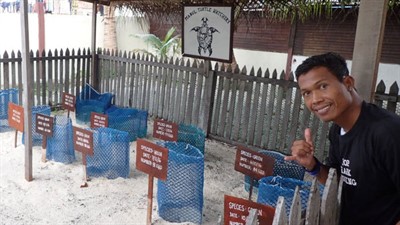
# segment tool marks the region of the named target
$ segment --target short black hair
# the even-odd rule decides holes
[[[312,56],[303,61],[297,68],[295,72],[296,77],[298,81],[298,79],[300,75],[304,74],[317,67],[325,67],[338,78],[339,81],[343,81],[343,77],[349,75],[349,71],[347,65],[347,64],[344,58],[338,54],[333,52],[328,52],[328,53],[317,55]]]

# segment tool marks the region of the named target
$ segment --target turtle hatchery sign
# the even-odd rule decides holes
[[[62,98],[62,104],[63,108],[68,110],[71,111],[75,111],[75,103],[76,99],[75,96],[68,93],[65,93],[64,91]]]
[[[153,137],[161,139],[165,141],[177,141],[178,137],[178,125],[175,123],[158,119],[157,118],[154,122],[153,135]]]
[[[263,225],[271,225],[273,221],[274,213],[275,215],[275,210],[273,207],[266,205],[239,198],[233,196],[225,195],[224,198],[224,225],[245,225],[247,216],[248,216],[251,209],[256,209],[259,223]]]
[[[228,62],[232,62],[232,51],[233,29],[233,7],[230,5],[213,5],[197,4],[195,5],[183,5],[183,15],[182,19],[183,23],[183,35],[182,42],[183,49],[182,54],[186,56],[207,59],[218,61]]]
[[[37,112],[35,120],[36,124],[35,123],[36,131],[36,132],[45,136],[53,136],[54,118],[50,116],[38,113]]]
[[[156,177],[162,180],[166,180],[167,176],[168,158],[168,149],[148,141],[144,139],[137,139],[136,156],[136,167],[137,169],[146,173],[154,177]]]
[[[235,163],[235,170],[240,172],[253,178],[258,180],[266,176],[270,176],[273,174],[274,158],[270,157],[266,155],[252,150],[243,146],[238,145],[237,149]]]
[[[90,123],[90,127],[93,128],[108,127],[108,115],[95,112],[91,112]]]
[[[10,127],[12,127],[21,132],[24,132],[24,111],[23,107],[18,105],[11,102],[9,102],[8,109],[8,122]]]

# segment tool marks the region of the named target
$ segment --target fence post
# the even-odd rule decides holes
[[[383,98],[380,96],[384,95],[386,87],[383,81],[381,80],[378,84],[376,88],[375,95],[375,97],[374,102],[377,106],[382,107],[383,103]]]
[[[337,174],[335,169],[331,168],[328,175],[322,198],[321,207],[321,215],[320,224],[323,225],[333,225],[338,224],[337,212],[338,208],[338,183]]]
[[[245,222],[245,225],[258,225],[257,209],[254,209],[254,208],[250,210]]]
[[[391,86],[389,90],[389,97],[387,105],[387,110],[392,111],[390,112],[396,113],[396,107],[398,99],[399,87],[397,83],[398,82],[394,82]]]
[[[272,225],[288,225],[287,218],[285,207],[285,200],[283,196],[279,196],[278,199],[276,207],[273,221]]]
[[[312,225],[319,224],[320,207],[321,201],[320,193],[319,192],[317,179],[314,176],[311,187],[310,192],[309,198],[306,211],[306,220],[305,224],[308,225]]]
[[[211,119],[214,100],[216,79],[215,72],[215,71],[211,69],[211,63],[209,60],[205,60],[204,69],[205,84],[204,89],[204,94],[202,99],[202,103],[200,103],[204,106],[200,107],[200,111],[199,126],[205,133],[207,137],[210,128],[211,126]]]
[[[302,209],[301,204],[300,190],[299,186],[296,186],[292,203],[290,210],[289,217],[289,225],[298,225],[302,224],[301,217],[301,213]]]

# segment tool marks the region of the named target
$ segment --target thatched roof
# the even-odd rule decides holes
[[[242,17],[249,17],[249,16],[269,19],[273,21],[279,21],[297,18],[301,20],[321,18],[321,17],[332,18],[332,11],[344,11],[346,14],[357,13],[359,6],[361,0],[111,0],[111,4],[116,7],[122,7],[127,8],[136,13],[144,13],[149,16],[158,17],[168,15],[179,15],[181,12],[183,4],[233,4],[235,11],[235,18]],[[400,0],[389,0],[389,14],[396,15],[399,19],[400,11]]]

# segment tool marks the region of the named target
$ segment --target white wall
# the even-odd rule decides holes
[[[46,50],[61,49],[65,50],[67,48],[71,49],[86,48],[91,48],[91,34],[92,20],[91,16],[81,15],[65,15],[45,14],[45,46]],[[21,30],[20,13],[0,13],[0,29],[2,30],[0,36],[0,54],[2,54],[6,51],[17,51],[21,49]],[[35,13],[29,13],[28,17],[29,29],[30,49],[36,51],[38,48],[38,15]],[[97,47],[103,47],[104,25],[103,18],[99,16],[97,19]]]
[[[286,70],[286,62],[287,54],[283,53],[265,52],[249,50],[239,49],[234,49],[234,53],[238,64],[241,68],[245,64],[248,70],[253,66],[256,71],[261,68],[263,72],[268,68],[272,72],[275,68],[279,74],[282,70]],[[400,86],[400,64],[394,64],[380,63],[378,71],[377,85],[382,79],[385,84],[387,88],[386,90],[388,91],[390,86],[395,82]],[[294,72],[299,64],[300,65],[308,56],[294,55],[292,63],[292,71]],[[352,60],[346,60],[350,71],[351,71]]]
[[[381,63],[380,62],[378,71],[377,86],[382,79],[386,86],[386,91],[387,93],[391,85],[396,81],[399,86],[400,84],[400,64],[393,64]],[[293,55],[293,61],[295,61],[292,65],[292,71],[295,71],[298,65],[308,57],[304,56],[295,55],[294,57]],[[351,71],[352,61],[350,60],[346,60],[349,70],[350,71]]]

